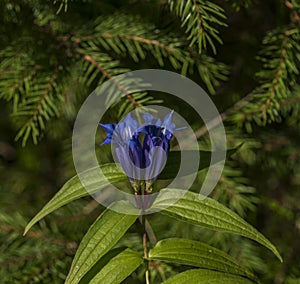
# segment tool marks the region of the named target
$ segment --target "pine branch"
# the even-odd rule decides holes
[[[93,57],[90,55],[92,51],[90,48],[89,53],[84,55],[84,60],[88,62],[89,64],[95,68],[91,70],[90,66],[87,66],[86,69],[88,73],[83,76],[90,79],[88,84],[92,83],[91,82],[91,77],[93,80],[97,78],[97,70],[99,70],[103,76],[102,77],[99,82],[103,82],[104,78],[111,80],[116,87],[109,90],[108,99],[105,103],[108,104],[112,99],[117,101],[112,105],[115,106],[119,103],[118,110],[118,117],[122,117],[122,116],[135,108],[143,108],[143,106],[156,104],[162,102],[161,100],[157,100],[150,96],[149,96],[147,92],[139,92],[132,94],[129,93],[126,88],[126,82],[122,83],[117,80],[115,80],[115,76],[125,71],[117,69],[119,68],[107,70],[103,66],[98,63],[101,59],[101,64],[107,64],[111,65],[113,61],[112,59],[107,61],[107,63],[103,60],[103,56],[98,52],[93,51]],[[115,97],[122,93],[128,100],[119,102],[120,97]],[[86,48],[85,50],[80,52],[87,52]],[[112,66],[118,66],[118,64]],[[97,57],[98,61],[95,60]],[[115,90],[121,91],[119,92]]]
[[[102,73],[103,75],[104,76],[109,79],[112,79],[116,84],[118,89],[125,94],[126,94],[126,96],[129,100],[135,107],[139,107],[139,103],[130,95],[124,87],[114,80],[113,80],[114,76],[106,70],[102,67],[104,66],[99,65],[94,58],[89,55],[84,55],[84,60],[88,61],[90,63]]]
[[[138,16],[131,16],[118,13],[108,18],[101,16],[98,20],[99,23],[93,35],[79,37],[74,40],[77,44],[86,44],[107,51],[115,53],[123,57],[127,55],[137,62],[146,58],[147,54],[151,53],[160,65],[164,66],[167,59],[174,69],[181,70],[181,74],[193,73],[194,68],[197,70],[201,78],[207,87],[210,93],[215,94],[215,88],[219,85],[220,81],[225,80],[227,76],[227,68],[224,64],[216,62],[215,59],[204,54],[200,56],[192,48],[185,50],[186,43],[185,39],[177,36],[167,31],[157,29],[153,24],[147,23]]]
[[[74,242],[68,242],[64,240],[55,238],[48,237],[48,236],[40,232],[35,231],[31,231],[26,235],[29,237],[39,239],[46,241],[47,241],[53,244],[62,246],[68,249],[75,249],[77,248],[77,244]],[[19,234],[20,236],[23,234],[24,230],[23,228],[19,228],[11,225],[0,225],[0,229],[1,231],[9,233],[10,232],[15,232]],[[0,267],[1,265],[3,266],[5,264],[1,263],[0,262]]]
[[[188,53],[184,51],[185,41],[174,34],[167,31],[161,30],[156,27],[151,23],[147,23],[141,17],[123,14],[124,13],[116,13],[109,17],[101,17],[97,19],[98,24],[95,28],[93,35],[83,36],[75,39],[76,44],[82,42],[91,45],[97,46],[107,51],[115,53],[123,57],[127,55],[137,62],[145,59],[148,53],[151,53],[160,65],[163,67],[167,58],[175,70],[183,67],[183,64],[190,64],[190,57]]]
[[[242,171],[236,169],[232,161],[231,164],[227,164],[223,172],[222,176],[218,185],[213,193],[214,198],[226,205],[228,207],[237,212],[240,216],[245,217],[248,211],[254,211],[259,199],[255,195],[255,188],[248,185],[249,181],[242,176]]]
[[[216,47],[214,42],[223,43],[219,35],[219,31],[215,27],[226,26],[224,20],[226,17],[222,8],[216,4],[209,1],[197,0],[167,0],[170,8],[176,15],[180,17],[182,23],[182,27],[185,27],[186,31],[188,35],[188,40],[190,40],[190,46],[197,44],[199,53],[200,53],[210,47],[215,54],[216,52]]]
[[[55,5],[59,2],[60,2],[57,12],[58,15],[62,10],[63,8],[65,13],[66,11],[67,13],[69,1],[73,2],[72,1],[74,0],[53,0],[53,4]]]
[[[60,278],[60,283],[64,279],[67,267],[71,261],[70,255],[74,254],[76,246],[75,242],[63,240],[65,237],[57,231],[54,233],[48,228],[42,225],[44,231],[36,230],[26,238],[22,237],[22,229],[26,223],[22,216],[17,213],[13,214],[6,214],[2,211],[0,214],[1,227],[0,234],[0,278],[6,283],[56,283]]]
[[[182,74],[192,73],[195,68],[197,68],[201,78],[210,92],[214,93],[219,81],[225,79],[226,67],[210,57],[203,54],[199,59],[186,49],[186,43],[184,39],[168,31],[159,29],[138,16],[126,15],[120,12],[108,17],[99,17],[92,35],[87,35],[87,30],[83,30],[65,34],[65,30],[60,28],[62,24],[61,19],[51,14],[51,7],[46,9],[50,13],[49,17],[42,18],[39,13],[41,8],[39,4],[34,10],[33,21],[37,29],[21,42],[13,42],[10,51],[6,50],[0,55],[5,59],[0,65],[0,71],[3,75],[0,80],[0,96],[14,102],[14,116],[21,127],[15,139],[22,139],[23,146],[31,135],[34,143],[38,142],[39,137],[43,134],[47,122],[60,115],[63,110],[60,106],[60,101],[74,103],[74,100],[66,100],[65,90],[75,83],[68,80],[76,80],[80,76],[85,86],[89,86],[93,89],[107,79],[114,81],[115,76],[131,70],[122,66],[122,60],[123,56],[130,57],[136,61],[144,60],[149,54],[162,66],[169,62],[176,70],[180,69]],[[115,89],[124,93],[128,100],[119,105],[119,116],[137,107],[161,102],[143,92],[132,94],[126,93],[126,86],[121,86],[118,82]],[[40,37],[47,40],[45,46],[47,54],[39,50],[34,50],[29,54],[25,52],[23,46],[27,46]],[[81,57],[82,59],[82,68],[75,70]],[[50,74],[44,70],[53,70]],[[113,89],[109,98],[113,98]],[[15,50],[23,50],[18,54]]]
[[[299,28],[289,27],[287,29],[276,31],[269,34],[264,41],[265,47],[261,59],[264,64],[264,69],[257,74],[261,84],[253,93],[253,99],[251,103],[247,104],[243,110],[243,121],[249,121],[254,120],[259,124],[264,124],[280,119],[280,110],[281,108],[280,101],[289,96],[297,83],[298,79],[300,58],[296,55],[300,53],[299,39],[300,41],[300,32]]]
[[[215,60],[213,57],[208,56],[204,54],[202,54],[195,60],[194,64],[198,70],[199,75],[202,80],[206,86],[210,94],[214,95],[216,92],[216,88],[221,85],[220,84],[221,81],[226,81],[229,72],[228,71],[228,67],[224,64]]]
[[[34,143],[36,143],[41,131],[45,129],[45,122],[49,120],[53,117],[58,116],[57,100],[62,101],[63,100],[62,93],[63,86],[57,82],[61,66],[58,66],[53,72],[53,73],[43,77],[37,76],[37,78],[33,78],[32,83],[30,81],[31,87],[26,94],[26,96],[18,106],[16,110],[13,114],[16,117],[28,117],[26,122],[19,131],[16,137],[16,141],[22,137],[22,144],[25,145],[26,141],[31,133]]]
[[[0,52],[0,58],[2,59],[0,65],[0,97],[7,101],[14,100],[13,104],[15,108],[20,97],[24,92],[28,86],[28,83],[31,79],[41,67],[40,65],[33,62],[25,53],[20,50],[15,50],[9,47],[5,49]]]
[[[262,84],[246,96],[239,102],[222,114],[223,121],[228,118],[239,126],[245,125],[248,131],[251,131],[251,121],[255,121],[258,125],[264,125],[271,122],[281,120],[281,115],[285,113],[284,107],[281,103],[292,95],[298,83],[298,79],[300,59],[298,55],[300,51],[299,41],[300,39],[300,30],[293,20],[288,27],[279,28],[267,34],[263,42],[264,47],[259,58],[263,64],[263,69],[256,75]],[[201,129],[201,134],[207,131]]]

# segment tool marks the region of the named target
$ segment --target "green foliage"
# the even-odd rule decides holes
[[[254,283],[253,281],[237,276],[230,274],[217,272],[215,271],[210,271],[199,269],[197,270],[190,270],[182,273],[162,283],[167,284],[174,284],[187,283],[196,284],[200,282],[206,284],[210,284],[210,283],[214,284],[221,283],[228,284],[232,283],[241,284],[249,284]]]
[[[16,39],[0,52],[0,71],[2,75],[0,81],[0,97],[13,103],[13,115],[20,128],[15,139],[22,139],[23,147],[29,138],[36,144],[40,136],[44,133],[46,125],[51,119],[65,115],[64,109],[59,109],[59,104],[73,104],[77,101],[71,100],[67,96],[75,81],[78,85],[90,86],[92,90],[105,80],[130,70],[130,68],[122,66],[122,57],[132,58],[136,62],[152,58],[162,67],[168,63],[176,70],[181,70],[182,74],[192,73],[196,68],[210,92],[214,93],[220,81],[226,79],[227,67],[208,56],[203,56],[197,59],[186,50],[185,39],[173,33],[169,29],[156,26],[137,15],[132,15],[119,11],[109,16],[100,16],[89,25],[84,26],[74,25],[61,15],[55,15],[53,8],[46,3],[46,7],[34,4],[29,1],[24,4],[33,12],[32,19],[28,19],[27,25],[33,21],[35,25],[28,35],[21,40]],[[134,96],[126,96],[130,99],[123,102],[119,116],[137,106],[157,103],[157,101],[147,97],[145,92]],[[32,46],[33,50],[27,52],[26,45]],[[67,1],[63,1],[60,7],[67,5]],[[32,41],[38,41],[37,45],[32,45]],[[79,82],[78,77],[82,78]]]
[[[216,270],[238,275],[248,277],[256,282],[256,277],[252,273],[246,269],[242,267],[232,258],[228,255],[223,252],[208,245],[199,242],[183,239],[173,238],[159,241],[154,248],[149,251],[149,260],[158,260],[177,263],[185,265],[194,266],[206,269],[212,270]]]
[[[89,169],[82,173],[80,177],[76,175],[68,181],[65,184],[60,190],[41,210],[28,224],[25,229],[24,234],[26,234],[31,227],[47,215],[70,202],[90,194],[98,193],[112,183],[125,182],[127,178],[123,171],[120,171],[115,164],[105,164],[100,167],[105,178],[100,179],[98,174],[99,168],[97,167]],[[174,163],[178,164],[180,160],[180,152],[176,151],[171,151],[167,164],[160,176],[159,179],[171,179],[175,177],[178,170],[176,167],[173,167]],[[207,151],[200,151],[201,159],[202,162],[200,166],[199,170],[208,167],[210,162],[211,152]],[[80,178],[84,179],[87,182],[84,184],[90,188],[88,193],[80,181]],[[190,174],[189,172],[184,174]]]
[[[138,215],[128,215],[117,213],[114,210],[106,209],[93,224],[82,240],[80,245],[73,260],[71,268],[65,283],[79,283],[80,279],[96,264],[99,259],[107,253],[126,232],[135,221]],[[122,203],[117,203],[113,206],[120,206]],[[122,267],[118,268],[122,270]]]
[[[224,22],[225,16],[224,11],[221,7],[214,3],[210,1],[194,0],[179,0],[181,1],[167,0],[171,10],[172,11],[181,18],[182,24],[186,29],[186,33],[189,35],[187,40],[190,40],[190,46],[197,44],[199,53],[208,48],[208,45],[215,54],[216,52],[216,47],[214,41],[216,41],[219,43],[223,43],[219,35],[219,31],[217,30],[216,26],[227,26]]]
[[[64,205],[72,201],[82,197],[88,195],[88,193],[82,185],[78,176],[75,176],[66,183],[61,189],[42,209],[31,221],[25,228],[24,234],[36,223],[41,219],[50,213]],[[82,174],[84,179],[88,180],[88,185],[91,189],[91,193],[95,193],[109,185],[116,182],[125,181],[127,178],[124,173],[117,170],[115,165],[107,164],[102,167],[103,174],[108,178],[104,180],[99,180],[98,173],[99,169],[98,167],[88,170]]]
[[[143,259],[139,253],[133,250],[127,248],[120,253],[109,261],[107,265],[102,269],[96,275],[89,283],[93,284],[97,284],[101,281],[104,283],[111,284],[116,283],[120,283],[139,267],[143,263]]]
[[[268,248],[281,260],[282,260],[276,248],[261,234],[241,218],[233,212],[213,199],[207,198],[200,202],[198,194],[188,192],[179,201],[175,202],[182,194],[181,190],[171,189],[166,190],[162,189],[153,204],[149,210],[162,210],[162,213],[181,219],[194,224],[218,230],[239,234],[257,241]],[[111,208],[104,211],[93,224],[82,240],[75,256],[69,273],[65,283],[79,283],[80,281],[120,239],[133,224],[138,217],[139,211],[132,207],[132,215],[127,215],[113,211],[125,205],[124,200],[113,204]],[[203,244],[186,240],[176,239],[159,242],[149,253],[149,255],[144,255],[145,260],[161,260],[195,266],[203,267],[209,269],[223,271],[248,277],[256,282],[256,278],[248,270],[241,267],[232,259],[224,253],[220,251]],[[95,277],[93,281],[102,277],[112,269],[116,269],[114,274],[121,278],[128,273],[119,266],[116,267],[116,263],[123,260],[124,255],[114,258],[105,265]],[[62,188],[60,192],[56,195],[61,197],[59,204],[65,204],[71,201],[68,194],[62,197],[65,191],[69,192],[73,185],[78,192],[79,185],[75,177]],[[32,220],[26,228],[27,232],[32,225],[44,216],[54,210],[51,206],[53,198]],[[141,262],[138,254],[134,253],[134,262],[127,268],[130,270],[137,267]],[[111,170],[111,165],[106,166],[111,174],[115,172]],[[86,173],[93,176],[90,171]],[[54,206],[58,207],[54,201]],[[182,250],[182,254],[178,251]],[[75,185],[72,183],[76,181]],[[197,256],[195,259],[195,252]]]
[[[54,4],[59,4],[58,8],[57,13],[61,12],[61,11],[63,8],[66,13],[68,9],[68,0],[64,0],[58,1],[59,0],[54,0],[53,3]],[[69,0],[72,1],[74,0]]]
[[[263,69],[257,73],[257,77],[261,85],[255,89],[251,96],[251,100],[243,107],[242,112],[235,114],[232,119],[240,123],[244,123],[249,130],[251,129],[250,121],[254,121],[261,126],[276,121],[281,121],[283,116],[287,114],[286,107],[290,105],[291,98],[294,104],[298,106],[298,99],[294,91],[299,87],[299,69],[300,59],[299,55],[300,51],[299,43],[300,39],[300,28],[292,22],[288,27],[277,28],[267,34],[263,41],[263,48],[258,59],[263,63]]]
[[[263,283],[299,283],[300,273],[299,222],[299,165],[300,85],[299,79],[300,51],[299,1],[263,1],[245,0],[223,1],[182,0],[154,1],[63,0],[45,1],[21,0],[2,0],[0,4],[0,123],[0,278],[3,283],[64,283],[69,270],[68,283],[144,283],[147,272],[152,283],[258,283],[257,277]],[[197,192],[201,186],[210,158],[210,151],[202,151],[198,176],[190,192],[181,200],[166,209],[171,200],[165,200],[162,193],[152,206],[156,209],[164,209],[161,214],[153,214],[137,220],[137,216],[120,214],[108,209],[104,211],[95,201],[89,199],[77,176],[64,183],[74,173],[70,139],[73,122],[82,101],[101,83],[127,71],[144,68],[162,68],[178,72],[189,77],[206,89],[213,97],[225,123],[229,148],[244,143],[236,154],[228,153],[224,172],[210,199],[199,201]],[[113,106],[113,122],[134,108],[163,103],[180,111],[195,130],[200,143],[206,146],[206,130],[190,108],[161,94],[145,92],[126,96]],[[127,177],[112,164],[100,165],[109,182],[118,183],[125,190],[128,185]],[[163,188],[177,172],[178,154],[174,151],[169,157],[167,165],[158,182]],[[95,192],[104,188],[110,183],[96,178],[96,168],[84,173]],[[281,263],[250,239],[256,240],[271,250],[279,257],[279,250],[285,262]],[[110,160],[110,153],[104,150],[99,154],[104,161]],[[277,246],[278,250],[262,235],[268,236]],[[26,226],[27,220],[46,204]],[[145,233],[149,240],[143,244],[141,238]],[[14,139],[22,140],[23,149]],[[50,200],[59,186],[61,190]],[[26,237],[21,236],[25,227]],[[106,234],[108,226],[112,234]]]
[[[163,209],[162,211],[161,212],[175,218],[197,225],[206,227],[212,229],[238,234],[255,240],[271,250],[282,262],[282,259],[276,248],[262,235],[255,229],[249,225],[240,217],[229,209],[212,199],[208,197],[200,201],[200,195],[188,191],[184,196],[175,203],[174,202],[180,195],[180,189],[176,194],[176,189],[168,189],[166,190],[161,190],[160,195],[153,204],[152,209]],[[165,209],[164,207],[171,204],[173,204]],[[169,192],[169,194],[165,194]]]

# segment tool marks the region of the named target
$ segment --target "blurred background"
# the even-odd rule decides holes
[[[22,236],[26,224],[75,172],[71,152],[71,139],[73,124],[81,103],[102,82],[126,71],[149,68],[160,68],[180,73],[192,79],[210,94],[224,120],[229,148],[243,146],[228,159],[222,177],[211,195],[243,217],[275,244],[285,261],[281,263],[263,247],[242,237],[208,230],[171,220],[158,214],[149,218],[158,239],[166,237],[178,236],[204,241],[227,252],[251,269],[262,279],[262,283],[291,284],[300,283],[300,149],[299,112],[300,100],[299,76],[300,56],[300,1],[242,0],[225,1],[151,0],[76,0],[72,1],[2,0],[0,4],[0,271],[0,283],[63,283],[78,245],[89,226],[104,209],[91,198],[86,197],[63,207],[39,222],[26,236]],[[172,108],[186,118],[198,135],[200,148],[209,149],[209,139],[201,120],[189,106],[177,99],[161,93],[135,93],[130,101],[125,98],[112,108],[105,118],[106,122],[117,121],[137,105],[160,104]],[[151,270],[151,278],[154,284],[185,268],[163,264]],[[142,249],[141,240],[135,227],[119,243]],[[95,146],[102,162],[111,161],[109,148]],[[138,271],[127,279],[125,283],[143,283],[142,271]],[[200,171],[192,190],[198,192],[206,171]],[[99,137],[99,145],[103,137],[103,132]]]

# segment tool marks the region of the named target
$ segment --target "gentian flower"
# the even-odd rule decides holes
[[[146,194],[151,192],[153,183],[165,165],[169,151],[171,138],[175,129],[175,125],[172,121],[172,116],[173,112],[172,112],[166,116],[162,122],[159,118],[156,122],[151,114],[145,114],[144,117],[145,122],[143,125],[139,126],[137,121],[132,118],[129,113],[124,120],[118,124],[100,124],[107,134],[105,139],[102,144],[113,144],[115,147],[115,153],[122,167],[129,179],[136,193],[140,193],[141,189],[141,181],[144,182],[144,189]]]

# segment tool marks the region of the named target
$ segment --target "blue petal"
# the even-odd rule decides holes
[[[138,139],[134,139],[130,140],[129,145],[130,152],[129,150],[130,157],[134,165],[140,168],[144,168],[145,166],[145,160],[142,146],[139,139],[137,138]]]
[[[145,123],[150,124],[151,124],[153,120],[153,116],[151,114],[147,114],[147,113],[143,115],[145,122]]]
[[[145,135],[143,147],[143,152],[145,163],[145,168],[149,166],[150,162],[149,155],[150,150],[154,147],[153,142],[150,135]]]
[[[114,129],[115,131],[116,123],[110,124],[103,124],[99,123],[100,126],[108,133],[113,133]]]
[[[162,130],[163,138],[168,140],[169,142],[173,136],[173,133],[167,129],[164,129]]]
[[[122,167],[126,175],[131,178],[134,178],[132,164],[131,166],[129,155],[129,149],[127,145],[122,145],[124,146],[119,146],[115,148],[115,152],[117,156],[118,160]]]
[[[163,140],[159,137],[153,137],[153,139],[152,137],[153,145],[159,147],[157,146],[162,146],[163,142]]]
[[[174,129],[175,129],[175,125],[172,121],[172,116],[174,111],[172,110],[169,114],[165,116],[164,120],[161,126],[162,127],[166,129],[170,132],[173,133]]]
[[[146,168],[146,180],[149,180],[154,181],[157,177],[164,167],[166,162],[166,153],[163,149],[162,147],[156,147],[152,149],[152,150],[149,154],[148,152],[150,163],[149,167]]]
[[[143,145],[143,149],[147,151],[151,150],[150,149],[153,145],[151,138],[152,137],[148,134],[145,134]]]
[[[165,116],[164,121],[164,125],[168,125],[172,123],[172,116],[174,112],[174,110],[172,110],[169,114]]]
[[[107,144],[111,144],[112,142],[112,137],[106,137],[102,143],[100,144],[102,145]]]
[[[113,133],[115,129],[116,124],[115,123],[113,124],[103,124],[99,123],[100,126],[107,132],[106,137],[102,143],[101,144],[101,145],[106,144],[110,144],[112,143],[112,139]]]
[[[156,123],[156,126],[159,127],[162,125],[162,122],[159,118]]]
[[[142,127],[137,130],[141,133],[145,133],[146,135],[150,135],[151,137],[154,136],[159,136],[160,131],[160,127],[158,127],[155,125],[147,125]]]
[[[130,112],[124,119],[124,128],[122,130],[122,138],[125,140],[129,141],[134,135],[137,131],[138,127],[138,122],[134,119],[131,117]]]

